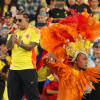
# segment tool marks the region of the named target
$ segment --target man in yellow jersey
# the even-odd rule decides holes
[[[21,11],[17,14],[16,19],[16,23],[19,28],[19,29],[8,37],[7,46],[7,48],[12,50],[11,61],[11,63],[8,78],[8,94],[9,100],[21,100],[21,99],[24,93],[27,99],[28,100],[40,100],[38,92],[38,86],[37,79],[38,77],[36,71],[36,59],[35,46],[39,43],[40,35],[38,29],[28,24],[29,20],[28,15],[25,11]]]

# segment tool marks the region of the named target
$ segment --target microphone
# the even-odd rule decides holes
[[[10,34],[12,34],[16,29],[17,28],[13,28],[9,33]]]

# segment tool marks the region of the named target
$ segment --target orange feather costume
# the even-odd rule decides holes
[[[77,70],[76,68],[71,65],[71,60],[74,56],[72,55],[71,57],[68,53],[68,49],[70,54],[70,50],[67,48],[70,48],[69,44],[71,43],[75,43],[80,41],[93,41],[96,37],[100,36],[100,23],[95,21],[91,16],[85,12],[82,14],[77,14],[72,10],[73,15],[67,17],[59,22],[60,23],[52,24],[51,26],[47,27],[43,27],[41,31],[41,39],[40,41],[41,47],[49,52],[53,52],[56,56],[58,60],[57,62],[49,63],[44,60],[45,64],[49,67],[51,71],[58,75],[59,79],[59,91],[57,100],[81,100],[82,97],[84,93],[85,87],[87,85],[94,89],[95,89],[91,82],[96,82],[96,84],[99,80],[96,78],[100,78],[100,70],[98,67],[90,68],[88,67],[85,71],[81,70]],[[76,48],[77,50],[78,46],[78,44]],[[89,45],[91,44],[87,45],[87,46],[91,46]],[[85,43],[86,46],[86,42]],[[81,45],[80,46],[81,48]]]

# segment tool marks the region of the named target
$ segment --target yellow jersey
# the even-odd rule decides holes
[[[5,87],[2,100],[9,100],[8,96],[7,85],[7,81],[5,81]]]
[[[0,60],[0,71],[6,64],[6,63]],[[6,56],[6,58],[5,58],[8,63],[10,64],[11,58],[10,56]]]
[[[46,67],[42,67],[37,71],[38,77],[38,82],[41,82],[46,80],[47,76],[47,70],[48,70],[50,69]]]
[[[32,69],[36,69],[36,54],[35,49],[34,47],[32,51],[28,51],[22,48],[23,47],[18,47],[17,43],[16,45],[15,43],[12,49],[11,59],[11,63],[10,68],[12,70],[19,70]],[[29,25],[27,29],[25,30],[21,30],[19,29],[16,34],[16,37],[20,38],[18,37],[21,36],[21,42],[22,40],[24,44],[29,44],[30,42],[34,42],[39,43],[40,38],[40,34],[38,29],[30,25]],[[8,40],[10,37],[9,35]]]

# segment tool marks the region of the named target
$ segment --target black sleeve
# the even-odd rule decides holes
[[[87,4],[87,11],[90,15],[92,12],[89,6]]]
[[[50,5],[50,0],[46,0],[47,5]]]
[[[52,10],[49,10],[49,17],[52,17]]]
[[[5,65],[2,69],[2,72],[7,73],[8,68],[9,70],[9,65]]]

